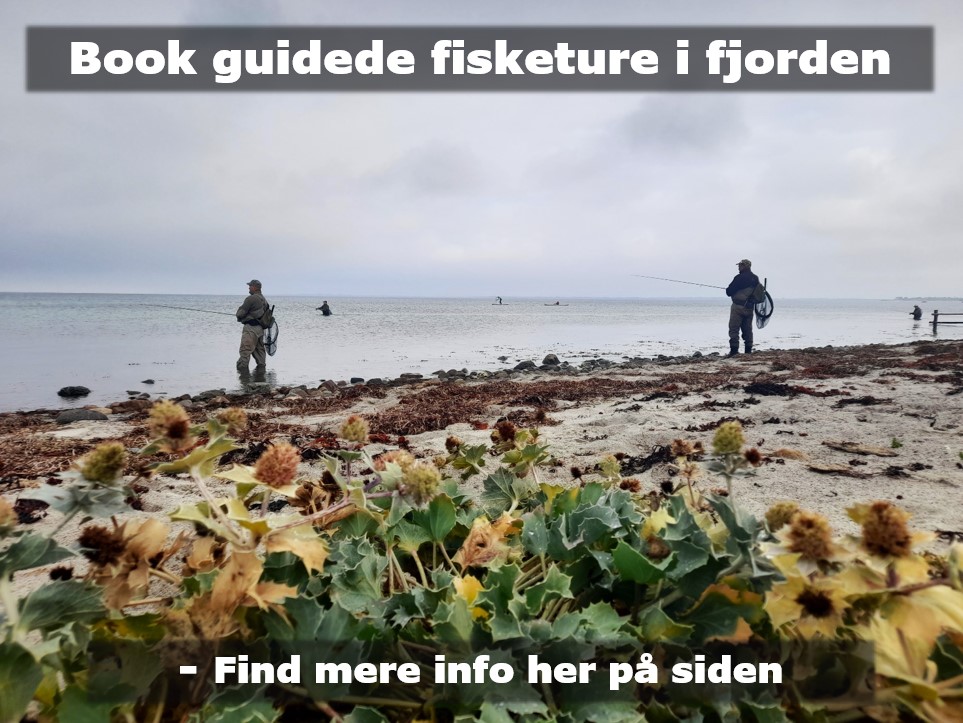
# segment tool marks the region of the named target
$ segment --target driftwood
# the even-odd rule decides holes
[[[882,457],[894,457],[898,454],[891,449],[865,445],[853,442],[841,441],[823,441],[822,444],[833,449],[848,453],[866,455],[874,455]]]
[[[809,463],[806,468],[819,473],[830,474],[837,474],[843,476],[855,478],[866,478],[870,476],[869,474],[857,471],[848,465],[844,464]]]

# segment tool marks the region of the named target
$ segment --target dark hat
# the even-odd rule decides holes
[[[751,261],[747,259],[744,259],[737,263],[737,266],[742,266],[751,267]]]
[[[262,285],[260,281],[255,279],[254,279],[248,282],[249,287],[250,286],[254,286],[261,287]]]

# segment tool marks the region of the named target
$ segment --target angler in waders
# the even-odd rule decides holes
[[[759,279],[751,270],[751,261],[744,259],[737,263],[739,272],[726,289],[726,293],[732,300],[729,322],[730,357],[738,355],[739,351],[739,335],[741,331],[746,353],[752,353],[753,339],[752,325],[755,302],[754,292],[760,284]]]
[[[243,371],[248,370],[250,357],[253,355],[256,365],[256,369],[264,369],[266,362],[266,352],[263,339],[264,329],[262,321],[268,309],[268,304],[261,292],[261,281],[253,280],[248,283],[249,294],[236,313],[237,320],[244,325],[242,331],[237,368]]]

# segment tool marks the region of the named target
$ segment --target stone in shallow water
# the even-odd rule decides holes
[[[88,395],[91,391],[90,389],[84,386],[67,386],[60,389],[57,393],[59,396],[68,398],[79,397]]]
[[[66,424],[78,421],[104,421],[108,419],[106,415],[97,411],[86,409],[72,409],[63,411],[57,416],[55,420],[57,424]]]

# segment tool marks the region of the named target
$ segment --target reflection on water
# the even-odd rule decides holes
[[[318,384],[325,379],[392,377],[404,372],[429,374],[438,369],[500,369],[528,359],[538,362],[549,352],[573,363],[598,355],[613,359],[727,351],[728,300],[724,298],[656,299],[562,299],[563,306],[544,306],[557,299],[504,299],[504,306],[492,305],[493,299],[396,299],[327,297],[334,314],[326,317],[317,309],[323,298],[269,296],[280,327],[278,352],[269,359],[263,380],[238,374],[234,367],[241,330],[232,315],[243,296],[0,294],[0,319],[17,319],[17,330],[5,329],[6,373],[0,388],[0,410],[77,405],[55,396],[60,387],[79,383],[94,390],[82,403],[107,403],[124,399],[127,390],[172,395],[215,388],[236,389],[258,384]],[[776,300],[775,314],[767,328],[755,331],[757,349],[900,342],[933,338],[932,325],[908,318],[912,303],[890,300]],[[963,325],[937,327],[936,338],[963,338]],[[940,301],[945,313],[963,311],[963,302]],[[157,382],[144,386],[147,377]]]
[[[238,380],[242,388],[250,389],[259,385],[277,386],[277,373],[273,370],[269,370],[263,366],[255,366],[253,370],[247,369],[237,369]]]

